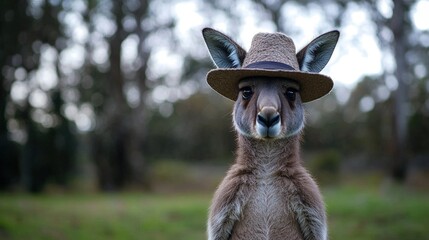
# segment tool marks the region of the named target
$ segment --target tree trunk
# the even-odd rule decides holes
[[[407,71],[408,71],[406,59],[405,60],[407,42],[406,21],[406,4],[401,0],[394,0],[394,6],[391,21],[391,28],[394,37],[393,44],[394,57],[396,62],[395,76],[398,82],[398,86],[394,94],[394,113],[395,119],[394,124],[394,136],[395,140],[394,157],[392,164],[391,175],[394,179],[401,182],[405,180],[407,169],[407,163],[408,163],[406,154],[407,144],[407,130],[408,90]]]
[[[100,117],[99,126],[93,140],[94,145],[93,152],[97,168],[99,185],[102,190],[118,190],[128,186],[143,188],[148,186],[145,170],[146,166],[142,151],[143,147],[144,133],[146,129],[145,118],[146,109],[144,104],[146,88],[146,65],[149,54],[144,52],[140,49],[138,55],[143,64],[136,74],[137,78],[140,95],[140,102],[137,108],[131,108],[128,103],[124,92],[125,78],[121,68],[121,45],[127,36],[127,32],[123,28],[122,21],[125,16],[125,9],[121,1],[114,1],[113,13],[116,18],[116,23],[117,29],[115,33],[111,38],[109,42],[110,58],[110,69],[107,76],[106,89],[108,94],[103,113],[103,117]],[[142,0],[140,8],[133,13],[138,23],[144,18],[148,8],[148,2]],[[146,35],[138,24],[137,33],[140,39],[140,47],[144,42]]]
[[[121,189],[125,184],[128,173],[128,160],[126,153],[127,125],[123,124],[123,119],[127,117],[128,111],[123,92],[124,79],[121,72],[121,45],[125,37],[125,34],[122,26],[123,12],[123,6],[121,1],[114,1],[113,11],[117,28],[115,33],[109,40],[109,50],[110,54],[109,58],[110,64],[110,68],[106,77],[105,85],[107,94],[103,109],[102,116],[99,116],[98,126],[93,139],[93,153],[97,168],[98,179],[100,188],[108,191]]]
[[[147,163],[143,153],[143,146],[146,138],[147,118],[147,111],[145,101],[148,89],[146,84],[147,76],[146,78],[147,63],[151,53],[143,47],[148,34],[150,34],[142,28],[139,24],[136,30],[139,39],[137,59],[141,61],[141,65],[137,72],[135,81],[137,81],[136,87],[137,86],[140,96],[140,100],[138,106],[133,109],[130,113],[130,121],[132,128],[129,135],[128,144],[128,149],[132,179],[134,184],[141,187],[149,188],[149,181],[147,177]],[[144,20],[148,12],[149,4],[147,0],[140,0],[140,7],[134,13],[137,22],[140,23]]]

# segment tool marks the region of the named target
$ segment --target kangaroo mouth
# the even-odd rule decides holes
[[[280,116],[278,112],[274,109],[270,108],[266,108],[259,112],[256,118],[255,129],[258,136],[258,137],[263,138],[276,138],[280,135],[281,131],[281,125]]]
[[[274,139],[279,137],[281,132],[281,130],[280,123],[274,125],[269,127],[265,126],[262,125],[257,123],[256,126],[256,131],[257,135],[259,138],[268,139]]]

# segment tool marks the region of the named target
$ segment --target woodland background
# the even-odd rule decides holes
[[[341,36],[345,40],[355,35],[354,46],[344,46],[362,51],[367,47],[358,40],[366,35],[373,34],[381,51],[383,71],[378,75],[362,75],[361,79],[352,89],[337,82],[333,93],[320,100],[307,104],[308,120],[303,147],[305,152],[314,153],[322,163],[326,161],[350,171],[378,169],[397,180],[405,181],[415,168],[421,170],[429,164],[429,80],[428,76],[429,36],[428,28],[422,30],[412,21],[411,14],[426,1],[330,1],[322,5],[315,1],[235,1],[204,2],[200,1],[81,1],[3,1],[1,9],[1,65],[0,148],[0,189],[23,189],[33,192],[43,191],[47,183],[65,187],[82,174],[91,174],[99,190],[119,190],[131,185],[140,188],[150,187],[151,166],[159,160],[184,161],[193,164],[231,164],[235,143],[230,121],[232,103],[210,90],[205,82],[205,75],[213,66],[201,36],[203,26],[212,26],[237,37],[248,28],[248,13],[254,14],[254,25],[299,36],[306,32],[286,14],[316,12],[324,21],[312,23],[313,36],[334,28],[342,30],[356,11],[364,12],[363,17],[371,17],[372,27],[356,34],[345,30]],[[336,55],[331,72],[343,70],[335,68],[335,62],[341,62],[342,56]],[[193,21],[202,27],[187,29],[185,24]],[[310,38],[297,45],[302,47]],[[363,20],[355,17],[355,23]]]
[[[333,0],[328,1],[232,0],[209,1],[187,0],[172,1],[128,0],[121,1],[99,0],[8,0],[0,2],[0,191],[4,200],[0,209],[0,237],[11,236],[15,225],[1,218],[2,213],[18,198],[33,204],[29,193],[72,194],[74,200],[75,194],[108,192],[149,196],[149,202],[158,201],[158,194],[204,192],[203,200],[196,198],[204,215],[209,196],[233,159],[235,139],[230,118],[232,103],[213,92],[205,82],[205,75],[213,66],[201,36],[201,28],[210,26],[228,34],[241,43],[250,43],[250,38],[243,38],[246,31],[256,28],[268,31],[281,31],[304,42],[297,42],[298,49],[319,34],[335,28],[341,31],[340,48],[364,51],[367,47],[364,36],[374,37],[381,59],[382,71],[376,74],[363,72],[358,83],[347,86],[337,82],[331,94],[307,105],[307,123],[303,144],[305,163],[323,187],[337,189],[346,198],[348,192],[337,185],[359,182],[357,186],[368,187],[376,195],[387,185],[399,183],[403,191],[418,191],[416,199],[427,199],[425,193],[429,188],[429,25],[421,26],[413,20],[413,13],[429,6],[428,1],[370,0],[353,1]],[[298,15],[319,16],[305,29],[293,18]],[[329,72],[343,71],[335,66],[347,52],[336,49]],[[349,26],[365,20],[371,23],[365,28],[350,30]],[[428,215],[428,207],[415,211]],[[94,206],[105,201],[95,197]],[[17,214],[29,211],[18,207]],[[170,239],[154,236],[149,239]],[[354,65],[358,70],[364,62]],[[46,204],[46,209],[56,205]]]

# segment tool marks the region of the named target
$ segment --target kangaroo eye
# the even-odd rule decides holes
[[[296,97],[296,94],[297,90],[292,88],[288,88],[285,93],[286,98],[290,101],[292,102],[295,101]]]
[[[248,100],[252,97],[253,93],[253,91],[251,87],[244,87],[239,90],[241,91],[243,100]]]

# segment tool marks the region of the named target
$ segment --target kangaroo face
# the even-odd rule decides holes
[[[234,107],[233,119],[236,130],[242,135],[258,139],[277,139],[286,138],[295,135],[300,132],[304,125],[304,112],[299,92],[299,86],[295,82],[285,79],[256,77],[242,80],[239,84],[240,93]]]

